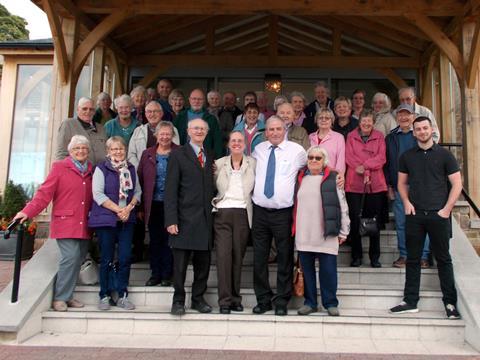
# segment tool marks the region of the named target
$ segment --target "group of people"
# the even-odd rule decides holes
[[[399,107],[392,114],[390,98],[380,92],[373,96],[372,110],[365,107],[365,90],[355,90],[351,99],[341,96],[332,101],[325,82],[314,84],[315,100],[307,106],[304,94],[294,91],[289,97],[277,96],[272,111],[268,109],[265,93],[245,92],[243,112],[237,106],[234,92],[221,93],[194,89],[188,96],[188,108],[183,93],[173,87],[169,80],[161,79],[156,90],[139,86],[115,99],[115,113],[108,93],[99,94],[96,108],[91,98],[80,98],[76,117],[62,121],[57,139],[56,162],[32,200],[16,217],[22,221],[37,215],[53,201],[50,236],[57,239],[61,255],[53,304],[57,312],[84,305],[72,297],[76,280],[92,231],[96,234],[101,252],[99,309],[108,310],[113,304],[130,311],[136,307],[127,297],[133,243],[141,249],[133,252],[142,257],[144,230],[148,228],[150,237],[149,254],[151,273],[146,286],[174,286],[171,314],[185,314],[186,293],[184,287],[188,263],[192,261],[194,273],[190,307],[204,314],[213,310],[204,298],[210,269],[212,248],[216,251],[219,309],[222,314],[243,310],[240,288],[242,264],[248,241],[252,238],[254,259],[254,289],[257,301],[252,313],[261,314],[274,308],[276,316],[288,315],[287,305],[292,295],[294,248],[304,273],[305,301],[297,314],[306,315],[318,311],[315,261],[319,260],[321,303],[330,316],[338,316],[337,281],[337,257],[340,245],[348,240],[351,244],[352,268],[363,265],[362,238],[359,233],[360,215],[375,219],[380,229],[388,219],[388,198],[393,201],[400,256],[392,265],[407,268],[404,302],[390,310],[394,313],[417,311],[420,269],[429,266],[428,255],[431,248],[437,262],[447,316],[458,319],[452,264],[448,249],[450,212],[461,191],[461,180],[458,165],[452,155],[437,144],[440,135],[433,115],[428,109],[417,104],[413,87],[399,89]],[[371,267],[380,268],[380,234],[370,235],[369,258]],[[278,265],[276,293],[272,291],[269,281],[269,264],[272,260],[272,247]],[[110,277],[116,258],[118,262],[117,279],[113,287]],[[119,294],[116,303],[112,298],[113,290]]]

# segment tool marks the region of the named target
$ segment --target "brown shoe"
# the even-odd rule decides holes
[[[63,312],[67,311],[67,303],[63,301],[53,301],[52,306],[52,308],[56,311]]]
[[[428,260],[427,259],[423,259],[420,261],[421,269],[426,269],[430,268],[430,264]]]
[[[393,263],[393,267],[400,268],[404,268],[406,265],[406,258],[404,257],[400,257],[395,261]]]
[[[84,306],[84,304],[79,301],[75,299],[71,299],[70,301],[67,301],[67,306],[73,308],[83,308]]]

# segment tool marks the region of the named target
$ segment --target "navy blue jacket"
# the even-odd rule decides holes
[[[390,186],[397,190],[398,174],[398,164],[400,156],[399,151],[399,136],[402,136],[398,131],[400,126],[396,126],[385,138],[386,144],[386,158],[387,160],[384,169],[385,178],[388,186]],[[409,141],[408,145],[407,150],[416,146],[417,142],[414,136],[412,131],[410,131],[408,141]]]

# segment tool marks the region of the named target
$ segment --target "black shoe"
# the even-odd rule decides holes
[[[235,303],[230,305],[230,310],[236,312],[243,312],[244,310],[244,308],[242,304],[240,303]]]
[[[152,278],[151,276],[147,282],[146,282],[145,286],[155,286],[161,283],[161,280],[159,278],[152,276]]]
[[[287,307],[285,306],[276,306],[275,309],[275,315],[280,316],[286,316],[288,313]]]
[[[376,261],[372,261],[371,263],[371,267],[374,268],[380,268],[382,267],[381,263],[377,260]]]
[[[204,301],[200,301],[202,302],[192,302],[192,304],[191,308],[201,313],[208,313],[212,312],[212,307]]]
[[[353,259],[350,264],[351,267],[360,267],[362,264],[362,259]]]
[[[448,319],[460,319],[461,317],[461,316],[455,306],[451,304],[447,304],[445,307],[446,313]]]
[[[272,305],[269,303],[265,304],[259,303],[253,308],[252,312],[255,314],[263,314],[268,311],[272,310]]]
[[[176,302],[172,304],[171,310],[171,314],[174,315],[181,315],[185,314],[185,308],[184,304],[179,302]]]
[[[230,314],[231,312],[230,306],[228,306],[222,305],[224,306],[220,306],[220,314]]]
[[[172,285],[172,281],[169,279],[164,279],[160,281],[160,286],[164,287],[168,287]]]

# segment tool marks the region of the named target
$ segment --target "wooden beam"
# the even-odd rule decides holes
[[[332,50],[332,55],[335,56],[340,56],[341,54],[341,30],[337,28],[334,28],[333,31]]]
[[[242,36],[240,36],[231,41],[224,42],[216,47],[216,52],[219,53],[227,51],[233,51],[237,48],[260,39],[261,37],[265,43],[269,43],[268,36],[264,30],[265,29],[261,29],[254,32],[251,32],[247,34],[238,34]]]
[[[51,0],[43,0],[42,4],[45,12],[47,16],[52,34],[52,37],[54,45],[55,56],[57,57],[58,65],[58,69],[60,76],[60,80],[64,85],[68,81],[69,73],[70,62],[67,54],[64,36],[62,31],[62,27],[59,19],[54,9]]]
[[[431,39],[449,59],[453,66],[457,74],[459,81],[464,78],[464,69],[462,56],[458,48],[448,37],[429,17],[417,12],[405,14],[406,18],[412,22],[427,35],[428,35]]]
[[[291,39],[293,39],[298,42],[298,43],[302,48],[305,47],[309,48],[317,53],[321,52],[324,53],[329,53],[329,55],[332,55],[331,48],[330,44],[323,44],[317,41],[313,41],[306,37],[299,36],[299,33],[291,30],[282,26],[279,31],[279,36],[285,35]]]
[[[452,97],[451,90],[452,88],[450,72],[450,64],[448,59],[444,54],[440,54],[439,60],[440,100],[439,108],[441,116],[439,117],[440,123],[438,124],[440,128],[443,142],[456,142],[455,131],[455,124],[454,103],[452,103]]]
[[[307,68],[313,67],[344,68],[377,68],[381,67],[402,68],[418,68],[420,64],[419,60],[415,58],[395,57],[363,56],[285,56],[278,56],[277,61],[279,66],[298,68],[299,64]],[[155,66],[159,64],[163,64],[171,66],[190,66],[194,64],[197,66],[222,66],[226,67],[230,66],[247,67],[267,67],[272,65],[268,56],[239,56],[217,55],[190,55],[133,55],[129,57],[129,65],[134,66]]]
[[[131,15],[133,15],[131,10],[120,10],[108,16],[97,25],[80,44],[75,52],[73,62],[73,69],[72,73],[74,77],[78,77],[85,62],[92,50],[112,31],[122,22]]]
[[[433,54],[430,58],[428,63],[424,70],[422,89],[420,99],[422,105],[429,107],[427,108],[432,108],[433,101],[432,82],[432,74],[437,58],[436,54]]]
[[[480,16],[475,24],[475,31],[473,36],[469,58],[467,66],[467,70],[466,83],[467,87],[471,89],[474,88],[480,65]]]
[[[123,76],[123,72],[121,70],[119,62],[117,58],[113,52],[109,54],[109,58],[111,61],[112,68],[115,76],[115,85],[117,89],[118,87],[118,92],[121,94],[125,93],[126,88],[124,86]],[[116,93],[116,89],[114,89],[114,98],[115,96],[120,95]]]
[[[94,21],[82,11],[77,8],[72,2],[71,0],[55,0],[56,3],[58,3],[77,20],[89,31],[93,30],[98,24]],[[121,47],[108,36],[103,40],[104,44],[112,50],[120,61],[125,62],[127,61],[127,57],[125,53]]]
[[[367,18],[371,21],[392,29],[401,33],[404,33],[423,41],[429,41],[430,43],[430,38],[415,26],[413,25],[402,16],[400,17],[384,17],[372,16]]]
[[[448,16],[461,15],[463,11],[464,1],[460,0],[445,0],[441,1],[421,0],[387,1],[327,0],[323,1],[273,0],[265,0],[261,1],[255,0],[206,0],[202,1],[194,0],[186,0],[179,2],[151,0],[104,0],[100,1],[84,0],[76,0],[77,6],[86,13],[96,13],[105,14],[129,7],[137,10],[142,14],[179,14],[218,15],[222,14],[231,15],[267,13],[275,14],[290,13],[301,15],[321,14],[326,15],[394,16],[400,16],[408,9],[414,9],[419,13],[424,13],[434,16]]]
[[[140,80],[139,85],[141,85],[147,88],[158,76],[168,71],[168,66],[160,65],[153,68]]]
[[[95,47],[93,52],[92,71],[91,70],[92,75],[91,88],[91,97],[94,98],[101,92],[103,91],[104,72],[105,58],[105,48],[102,44]]]
[[[407,87],[407,84],[393,69],[389,68],[385,68],[381,67],[383,68],[377,68],[376,70],[380,73],[382,74],[395,85],[397,89],[404,88],[402,87]]]
[[[278,53],[278,16],[274,15],[270,15],[269,18],[269,53],[270,61],[272,64],[276,64]]]

